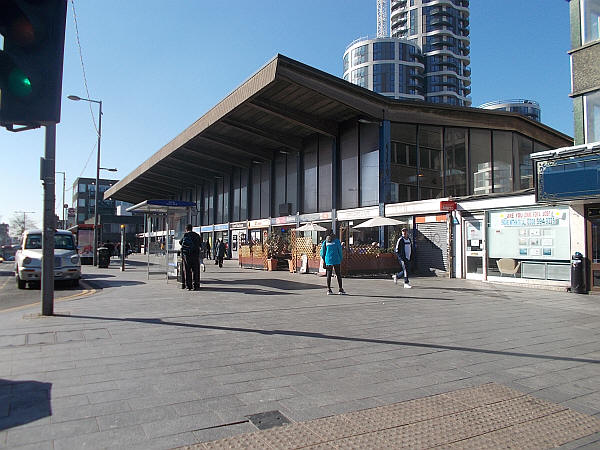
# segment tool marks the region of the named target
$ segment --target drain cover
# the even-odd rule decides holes
[[[251,423],[253,423],[259,430],[264,430],[280,426],[291,423],[292,422],[279,411],[275,410],[274,411],[270,411],[247,416]]]

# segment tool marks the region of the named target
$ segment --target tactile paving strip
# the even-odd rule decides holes
[[[404,448],[425,449],[433,448],[462,449],[530,448],[535,450],[557,447],[600,431],[600,419],[582,414],[561,406],[495,383],[483,385],[418,399],[279,427],[182,448],[189,449],[236,449],[241,448],[294,449],[298,448],[323,449]]]

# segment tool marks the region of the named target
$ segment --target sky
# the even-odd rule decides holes
[[[73,183],[78,176],[95,178],[98,104],[67,100],[68,94],[103,101],[101,167],[118,168],[116,173],[101,171],[101,178],[118,179],[123,178],[229,94],[278,53],[337,76],[342,77],[342,57],[347,45],[357,38],[376,36],[376,0],[231,0],[227,2],[202,0],[101,0],[69,0],[66,27],[61,122],[57,125],[56,170],[66,172],[66,202],[71,205]],[[568,135],[573,136],[573,109],[570,97],[569,26],[569,4],[564,0],[470,0],[470,19],[472,106],[499,99],[526,98],[540,102],[543,123]],[[27,211],[27,217],[42,227],[43,187],[39,177],[39,162],[44,153],[44,129],[13,133],[0,127],[0,223],[9,223],[18,211]],[[56,213],[61,217],[63,175],[56,174]]]

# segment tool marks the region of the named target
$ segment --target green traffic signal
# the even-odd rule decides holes
[[[28,96],[32,91],[32,87],[31,80],[27,77],[23,71],[15,67],[8,75],[8,90],[14,95],[22,98]]]

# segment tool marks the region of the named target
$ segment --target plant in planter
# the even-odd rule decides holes
[[[283,255],[288,247],[288,242],[285,236],[281,234],[277,233],[271,233],[265,242],[265,247],[267,259],[267,270],[275,270],[277,266],[277,258]]]

